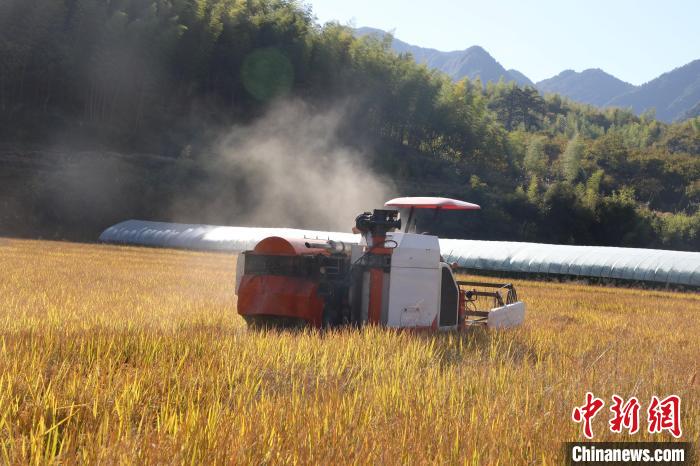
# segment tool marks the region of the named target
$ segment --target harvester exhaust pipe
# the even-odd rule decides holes
[[[338,253],[342,254],[350,251],[351,247],[345,243],[341,241],[328,240],[325,242],[305,242],[305,247],[312,249],[323,249],[328,251],[332,253]]]

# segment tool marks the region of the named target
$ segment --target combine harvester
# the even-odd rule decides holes
[[[359,243],[273,236],[262,239],[252,250],[244,251],[238,259],[236,291],[238,295],[238,311],[251,326],[291,326],[310,325],[316,327],[371,324],[397,328],[410,328],[444,330],[462,329],[474,325],[485,325],[492,328],[519,326],[524,320],[525,304],[517,299],[514,285],[456,281],[452,267],[442,259],[437,236],[415,233],[415,209],[448,210],[479,210],[478,205],[445,198],[414,197],[393,199],[384,205],[393,209],[379,209],[361,214],[356,218],[355,230],[362,235]],[[404,232],[400,232],[402,221],[397,209],[404,209],[408,214]],[[486,308],[479,309],[477,304],[489,304]]]

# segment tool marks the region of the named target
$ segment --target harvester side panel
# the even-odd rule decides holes
[[[395,241],[395,247],[392,255],[390,279],[389,302],[387,325],[391,327],[430,327],[437,323],[438,312],[441,300],[440,293],[441,274],[440,269],[440,251],[437,237],[426,235],[396,232],[392,232],[387,235],[390,241]]]
[[[438,306],[440,299],[440,270],[436,268],[407,268],[397,267],[392,269],[390,276],[391,283],[390,292],[389,317],[387,323],[388,327],[430,327],[438,314]]]

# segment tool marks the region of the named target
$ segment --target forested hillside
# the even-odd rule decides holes
[[[405,195],[442,194],[482,204],[483,212],[470,218],[449,218],[442,233],[446,236],[700,250],[700,118],[672,125],[622,110],[601,111],[553,96],[543,97],[533,88],[502,82],[485,86],[479,81],[453,81],[448,76],[415,63],[411,56],[392,53],[389,42],[370,37],[356,38],[351,29],[337,24],[317,25],[311,11],[293,2],[276,0],[7,0],[0,2],[0,137],[0,233],[93,240],[105,226],[128,217],[236,224],[256,205],[263,187],[240,166],[212,163],[213,141],[232,129],[249,127],[283,101],[302,101],[305,114],[324,116],[322,120],[307,119],[312,127],[328,119],[330,114],[340,115],[333,127],[333,144],[343,146],[343,158],[358,158],[386,183],[392,193]],[[353,182],[362,183],[362,173],[346,165]],[[343,209],[319,199],[316,208]],[[313,129],[305,131],[305,145],[313,145]],[[313,171],[314,160],[304,157],[304,166]],[[254,163],[255,150],[249,151],[249,163]],[[291,155],[304,147],[292,144]],[[228,150],[237,151],[235,137]]]

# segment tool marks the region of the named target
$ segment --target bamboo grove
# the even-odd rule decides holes
[[[340,106],[345,110],[339,135],[344,145],[363,148],[375,171],[392,177],[400,193],[453,195],[484,204],[484,214],[470,223],[449,222],[444,234],[461,237],[671,248],[697,250],[700,244],[700,118],[665,125],[649,113],[639,116],[621,108],[601,110],[504,82],[452,81],[444,75],[416,64],[410,56],[391,53],[389,39],[355,38],[351,28],[333,23],[319,25],[307,5],[281,0],[5,0],[0,5],[0,161],[9,153],[78,147],[95,149],[96,161],[103,150],[136,154],[129,190],[137,199],[106,212],[102,222],[71,222],[74,212],[56,212],[47,202],[64,188],[52,184],[34,164],[17,165],[0,188],[6,201],[0,208],[3,233],[92,239],[106,222],[141,213],[136,206],[148,200],[151,218],[169,218],[166,199],[175,180],[207,179],[222,196],[232,189],[222,173],[212,173],[205,164],[210,136],[223,128],[250,123],[281,99],[300,99],[317,110]],[[33,220],[21,231],[12,231],[12,220],[28,212]],[[167,166],[153,165],[138,154],[155,154],[167,160]],[[206,193],[192,202],[209,202]]]

